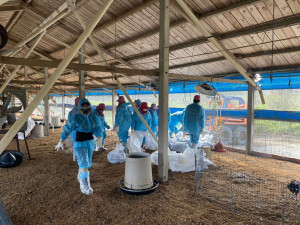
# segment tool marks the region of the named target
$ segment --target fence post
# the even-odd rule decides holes
[[[281,214],[282,220],[282,225],[286,224],[285,223],[285,203],[284,199],[285,197],[284,192],[285,186],[283,181],[281,187],[282,185],[282,201],[281,205],[282,209],[282,216]]]
[[[233,176],[231,168],[230,171],[230,186],[231,200],[231,210],[234,211],[234,200],[233,185]]]

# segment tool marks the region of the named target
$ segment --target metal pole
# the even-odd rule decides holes
[[[142,122],[146,127],[149,132],[152,136],[157,143],[158,141],[156,135],[154,134],[149,126],[141,114],[136,107],[134,103],[130,97],[127,93],[126,89],[123,86],[119,81],[120,80],[116,79],[116,82],[121,89],[128,100],[131,104],[134,110],[137,114],[139,118],[140,118]]]
[[[248,85],[248,103],[247,108],[248,106],[247,113],[247,138],[246,149],[246,153],[249,155],[251,155],[253,149],[253,145],[254,127],[254,92],[255,90],[253,86],[249,84]]]
[[[116,90],[113,90],[112,93],[112,124],[114,127],[115,122],[116,108]]]
[[[84,70],[80,70],[79,73],[79,97],[81,98],[85,98],[85,72]],[[80,64],[84,64],[85,62],[85,58],[84,56],[80,54],[79,57],[79,62]],[[84,44],[83,44],[80,49],[80,52],[84,53],[85,52],[85,48]]]
[[[77,40],[73,47],[64,58],[50,78],[48,79],[46,83],[37,94],[37,95],[29,105],[18,120],[14,124],[6,134],[0,141],[0,154],[2,153],[26,121],[31,114],[41,101],[47,94],[50,90],[56,81],[71,61],[90,34],[96,26],[107,10],[111,4],[112,4],[113,0],[107,0],[102,6],[96,14],[94,18],[80,36]]]
[[[0,88],[0,95],[6,87],[14,77],[21,67],[21,65],[20,65],[15,68],[15,69],[9,76]],[[40,34],[38,38],[36,39],[34,43],[26,54],[24,58],[28,58],[31,53],[37,45],[42,38],[43,36],[46,32],[45,30],[44,32]]]
[[[47,93],[47,94],[44,98],[44,113],[43,120],[45,124],[44,136],[49,136],[49,93]],[[44,69],[44,78],[45,82],[47,82],[48,76],[48,69],[46,66]]]
[[[160,1],[160,25],[159,48],[159,131],[158,154],[158,177],[162,182],[166,182],[168,179],[168,171],[169,167],[168,158],[168,136],[169,138],[168,129],[168,109],[169,111],[168,102],[169,87],[168,83],[169,61],[169,41],[170,11],[170,0],[166,0],[164,1]]]

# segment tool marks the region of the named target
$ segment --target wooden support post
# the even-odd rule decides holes
[[[24,85],[25,90],[26,88],[26,106],[23,108],[25,109],[29,103],[29,97],[28,88],[28,84],[26,84],[27,85]],[[27,82],[28,80],[28,67],[26,66],[24,66],[24,81]]]
[[[115,122],[116,108],[116,90],[113,90],[112,95],[112,124],[114,127]]]
[[[159,47],[159,127],[158,150],[158,177],[162,182],[166,182],[168,179],[168,171],[169,167],[168,158],[168,136],[169,138],[168,129],[168,109],[169,111],[168,102],[169,87],[168,83],[169,61],[169,42],[170,10],[170,0],[166,0],[164,1],[160,1],[160,24]]]
[[[65,119],[65,92],[63,92],[62,97],[62,119]]]
[[[79,97],[81,98],[85,98],[85,72],[84,70],[80,70],[79,73]],[[79,57],[79,62],[80,64],[84,64],[85,62],[85,58],[84,56],[80,54]],[[81,48],[80,47],[80,52],[84,53],[85,51],[85,47],[83,44]]]
[[[90,23],[80,36],[78,38],[76,42],[57,68],[47,81],[46,83],[37,94],[36,96],[19,118],[13,125],[1,140],[0,143],[0,155],[4,151],[14,137],[26,121],[31,114],[41,101],[48,93],[54,84],[63,72],[84,43],[90,34],[99,22],[102,17],[109,7],[112,4],[113,0],[107,0],[99,9]]]
[[[246,149],[246,153],[249,155],[251,155],[253,149],[253,145],[254,127],[254,94],[255,88],[250,83],[248,86],[248,94],[247,119],[247,138]]]
[[[45,124],[45,128],[44,133],[45,136],[49,136],[49,92],[44,98],[44,113],[43,120]],[[45,82],[47,82],[48,76],[48,69],[46,66],[44,69],[44,76]]]

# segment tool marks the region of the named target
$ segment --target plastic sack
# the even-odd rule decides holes
[[[189,145],[185,142],[177,142],[177,143],[171,146],[170,147],[171,151],[176,151],[178,153],[183,153],[188,147],[189,149]]]
[[[33,119],[30,117],[29,117],[27,121],[27,128],[25,132],[25,137],[27,137],[33,129],[35,127],[35,123]],[[18,135],[18,139],[20,140],[24,140],[24,136],[23,132],[19,132]]]
[[[146,144],[145,142],[144,147],[148,150],[153,150],[153,151],[158,149],[158,143],[156,141],[148,131],[147,133],[146,140]]]
[[[134,130],[135,131],[132,131],[131,135],[128,140],[127,143],[127,147],[130,153],[135,152],[142,152],[142,148],[141,147],[142,143],[140,142],[138,133]]]
[[[168,151],[169,165],[170,170],[174,172],[188,172],[195,171],[195,149],[188,148],[182,153],[177,153],[174,151]],[[209,160],[205,157],[205,153],[202,155],[204,156],[202,160],[203,163],[202,167],[203,169],[207,169],[209,165],[213,165],[214,163]],[[151,161],[156,165],[158,165],[158,151],[151,153]]]
[[[213,147],[212,141],[213,139],[213,135],[211,134],[207,134],[203,136],[201,134],[200,139],[198,145],[200,147],[204,146],[208,146]]]
[[[109,152],[107,156],[108,161],[113,164],[120,163],[124,162],[126,159],[126,155],[124,151],[124,146],[121,144],[117,144],[116,147],[116,149]]]

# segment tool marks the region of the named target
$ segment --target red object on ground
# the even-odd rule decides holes
[[[213,146],[212,151],[221,152],[226,152],[226,151],[223,144],[219,141],[214,145],[214,148]]]

